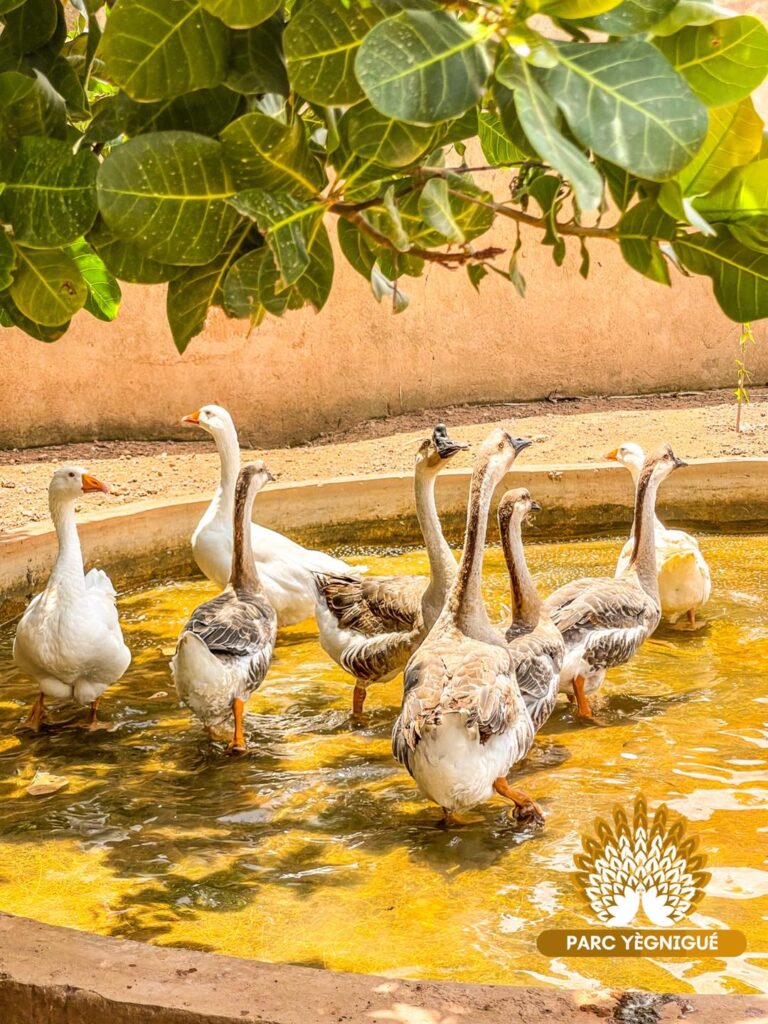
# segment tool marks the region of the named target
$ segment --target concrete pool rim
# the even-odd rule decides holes
[[[420,541],[413,505],[412,473],[362,475],[272,484],[259,495],[256,507],[257,521],[312,546],[337,549],[356,545],[411,546]],[[189,498],[155,499],[90,511],[86,501],[77,519],[86,565],[106,568],[119,588],[175,575],[187,577],[196,573],[188,541],[210,499],[210,495]],[[529,539],[563,539],[628,532],[633,496],[629,475],[623,467],[608,463],[521,465],[497,489],[497,499],[508,486],[527,487],[544,508],[528,534]],[[660,494],[659,514],[670,524],[687,526],[695,530],[725,532],[768,530],[768,457],[698,459],[666,481]],[[45,522],[0,533],[0,622],[10,620],[45,582],[56,553],[56,537],[50,523]],[[437,498],[447,537],[455,543],[462,538],[470,469],[446,470],[438,480]]]

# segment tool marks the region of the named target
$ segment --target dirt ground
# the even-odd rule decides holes
[[[241,438],[244,459],[260,455],[281,480],[293,480],[409,470],[412,465],[416,444],[437,422],[445,422],[456,437],[476,444],[496,423],[536,442],[524,458],[537,465],[599,461],[606,451],[625,440],[634,440],[647,447],[666,439],[681,457],[768,455],[768,388],[753,390],[751,403],[742,411],[742,433],[735,433],[735,403],[731,391],[614,398],[552,399],[544,402],[445,408],[369,421],[337,434],[323,436],[299,447],[263,451],[247,447],[257,439]],[[191,427],[189,442],[101,442],[25,450],[0,450],[0,532],[47,519],[47,487],[53,468],[68,464],[82,465],[113,488],[110,497],[95,495],[87,499],[89,508],[96,504],[113,506],[143,499],[206,496],[215,488],[220,470],[214,446],[206,434]]]

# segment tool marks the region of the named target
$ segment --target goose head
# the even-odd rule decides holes
[[[181,418],[182,425],[199,427],[215,437],[218,435],[230,432],[235,432],[235,427],[231,416],[223,407],[210,404],[202,407],[192,413]]]
[[[676,456],[669,444],[664,443],[647,456],[643,465],[643,476],[647,475],[660,483],[675,470],[687,466],[686,462]]]
[[[511,468],[518,454],[532,444],[531,440],[512,436],[509,432],[501,428],[495,428],[482,443],[478,451],[477,466],[485,465],[487,469],[498,479],[505,475]]]
[[[239,473],[237,484],[237,493],[244,496],[251,492],[257,493],[269,482],[275,481],[276,477],[268,469],[265,462],[259,459],[246,464]]]
[[[81,467],[66,466],[58,469],[54,472],[49,487],[49,497],[52,502],[60,503],[70,501],[75,501],[85,494],[97,492],[109,493],[108,485],[99,480]]]
[[[416,462],[417,468],[427,469],[437,471],[449,460],[459,452],[471,448],[468,443],[455,440],[448,435],[447,427],[443,424],[438,424],[434,429],[431,437],[423,440],[418,449]]]
[[[636,480],[643,466],[645,459],[645,453],[641,446],[632,442],[624,442],[616,448],[605,454],[604,458],[608,461],[615,461],[625,466]]]
[[[534,513],[539,512],[543,509],[540,504],[532,498],[528,490],[523,488],[506,491],[499,504],[498,511],[499,526],[502,532],[508,531],[511,523],[522,525]]]

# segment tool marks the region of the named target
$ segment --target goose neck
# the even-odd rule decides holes
[[[655,509],[657,493],[660,481],[653,471],[640,475],[637,485],[633,526],[634,545],[630,565],[634,570],[644,590],[658,603],[659,597],[656,557],[655,528]]]
[[[430,571],[430,581],[425,598],[429,601],[435,600],[443,604],[448,590],[456,575],[456,560],[444,536],[436,506],[435,494],[436,482],[440,467],[430,469],[418,466],[415,475],[415,494],[416,512],[427,553]]]
[[[49,501],[50,512],[57,536],[58,544],[58,553],[51,576],[51,580],[66,581],[70,584],[84,584],[83,556],[75,518],[75,500],[70,498],[62,499],[52,498]]]
[[[474,470],[471,481],[464,546],[456,577],[449,593],[448,606],[458,628],[466,634],[475,633],[479,630],[488,631],[492,628],[486,612],[482,596],[482,570],[489,512],[493,494],[501,474],[491,469],[487,463],[483,463]]]
[[[259,488],[253,480],[247,482],[239,479],[233,500],[234,505],[233,518],[233,543],[232,566],[230,581],[233,588],[237,593],[244,592],[251,595],[262,592],[261,582],[257,571],[253,552],[251,523],[254,501]]]
[[[219,429],[212,435],[220,458],[220,480],[219,487],[213,500],[212,506],[216,515],[229,521],[233,513],[234,498],[237,479],[240,467],[240,452],[237,432],[233,429]]]
[[[527,564],[522,537],[522,521],[513,515],[510,519],[507,529],[501,529],[502,545],[510,579],[511,604],[513,620],[523,622],[527,625],[535,626],[539,618],[541,606],[541,599]]]

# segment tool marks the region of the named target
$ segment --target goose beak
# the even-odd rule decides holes
[[[278,474],[272,472],[268,470],[265,470],[266,476],[268,482],[276,482],[278,478]]]
[[[532,445],[532,440],[523,438],[516,438],[510,437],[509,440],[516,454],[518,454],[526,448]]]
[[[542,511],[542,506],[536,501],[532,499],[530,506],[531,512],[537,513]]]
[[[674,459],[674,469],[682,468],[688,466],[687,462],[675,456]]]
[[[82,481],[82,489],[83,493],[100,492],[107,494],[109,493],[109,486],[89,474],[83,474]]]
[[[200,410],[198,410],[188,415],[182,416],[181,423],[184,425],[192,425],[199,426],[199,422]]]
[[[445,436],[438,439],[437,437],[433,438],[437,453],[441,459],[447,459],[455,455],[457,452],[467,450],[471,447],[469,443],[465,442],[455,441],[449,437]]]
[[[615,448],[603,456],[606,461],[618,461],[618,448]]]

